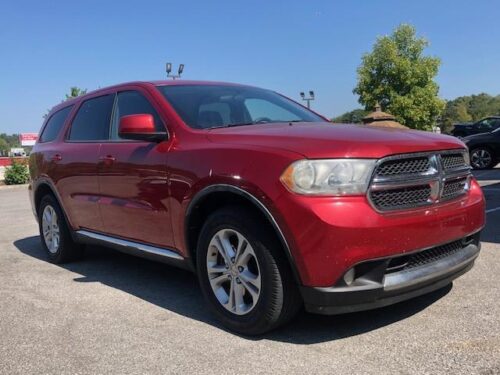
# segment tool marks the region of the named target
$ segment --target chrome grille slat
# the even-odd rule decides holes
[[[441,156],[444,170],[447,170],[459,168],[463,167],[465,164],[464,155],[460,153],[455,153],[457,154],[449,154]]]
[[[374,191],[372,195],[372,201],[380,209],[406,208],[417,207],[427,203],[431,188],[427,185],[423,185],[421,186],[408,187],[395,189]],[[400,202],[405,202],[404,207]]]
[[[377,211],[390,211],[408,209],[430,205],[460,197],[469,190],[470,168],[467,164],[465,154],[467,150],[448,150],[443,151],[413,154],[396,155],[381,159],[375,168],[368,193],[368,199]]]
[[[442,200],[445,200],[453,198],[462,194],[465,193],[465,187],[467,183],[467,177],[464,177],[450,181],[445,181],[442,194]]]
[[[393,160],[383,164],[379,165],[376,171],[376,174],[381,177],[398,175],[402,175],[423,173],[428,171],[430,167],[430,163],[428,157],[420,157],[403,160]]]

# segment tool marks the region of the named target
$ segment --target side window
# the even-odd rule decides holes
[[[156,131],[165,131],[165,128],[160,117],[149,101],[140,93],[136,91],[125,91],[123,92],[119,92],[117,98],[117,103],[115,110],[111,135],[111,139],[121,139],[118,135],[119,119],[124,116],[136,114],[151,114],[154,119]]]
[[[492,130],[498,129],[500,126],[500,119],[495,119],[492,125]]]
[[[87,100],[83,102],[72,123],[70,133],[68,139],[72,141],[86,141],[109,140],[109,127],[114,99],[114,95],[105,95],[99,97]]]
[[[52,115],[44,128],[42,133],[40,137],[40,142],[48,142],[52,141],[56,139],[68,116],[70,112],[74,105],[71,105],[60,110]]]
[[[245,99],[245,105],[251,117],[251,121],[257,121],[261,120],[268,121],[288,121],[301,120],[298,116],[282,107],[276,105],[269,101],[255,98]]]
[[[478,125],[479,129],[483,130],[488,131],[492,129],[492,124],[493,126],[494,120],[492,119],[485,119],[485,120],[480,121]]]

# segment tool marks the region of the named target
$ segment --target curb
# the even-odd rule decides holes
[[[19,188],[26,188],[30,185],[28,184],[10,185],[8,185],[0,184],[0,190],[7,190]]]

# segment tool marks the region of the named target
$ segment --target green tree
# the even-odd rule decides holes
[[[66,100],[78,97],[87,93],[87,89],[82,89],[78,87],[75,86],[70,88],[70,93],[68,94],[66,94]]]
[[[8,135],[5,133],[1,133],[0,135],[0,139],[4,140],[7,144],[8,146],[9,151],[11,147],[20,147],[19,138],[19,134],[14,134]]]
[[[456,106],[455,108],[458,121],[463,122],[468,122],[472,121],[472,117],[468,112],[467,104],[463,102],[459,102]]]
[[[369,113],[369,111],[362,109],[356,109],[349,112],[347,112],[339,116],[332,119],[331,120],[332,122],[337,123],[362,123],[362,119]]]
[[[1,138],[0,139],[0,156],[6,155],[9,149],[10,149],[9,145],[5,139]]]
[[[402,24],[395,29],[391,35],[379,37],[373,47],[372,52],[365,54],[362,59],[362,63],[358,69],[358,82],[353,92],[359,95],[359,102],[369,111],[379,102],[384,110],[394,115],[400,123],[415,129],[430,130],[442,112],[445,104],[438,96],[439,88],[434,79],[438,72],[440,62],[438,58],[423,55],[424,49],[429,45],[426,39],[417,37],[415,28],[407,24]]]

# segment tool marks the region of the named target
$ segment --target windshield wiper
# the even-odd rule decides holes
[[[285,121],[279,120],[275,120],[264,122],[256,122],[238,123],[234,123],[219,125],[208,128],[206,129],[208,130],[222,128],[227,128],[241,126],[254,125],[261,124],[282,123],[291,123],[306,122],[310,122],[312,121],[302,120],[298,119],[300,120],[289,120]]]
[[[241,126],[249,125],[253,125],[256,123],[252,122],[247,122],[249,123],[234,123],[219,125],[208,128],[206,129],[208,130],[220,128],[227,128]]]

